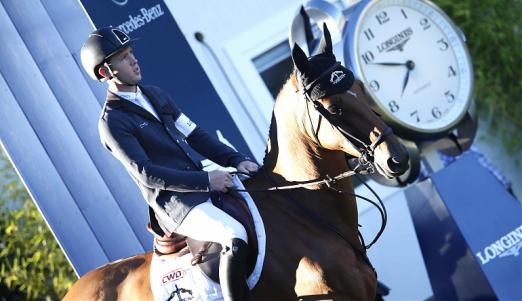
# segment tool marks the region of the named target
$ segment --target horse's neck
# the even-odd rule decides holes
[[[335,176],[347,170],[348,167],[343,153],[339,151],[335,151],[327,150],[318,146],[316,141],[306,134],[305,126],[310,122],[309,119],[297,117],[303,115],[304,106],[303,105],[304,99],[300,99],[295,90],[295,78],[291,77],[289,81],[285,84],[278,97],[278,101],[274,108],[274,112],[271,123],[267,151],[264,162],[264,165],[271,169],[275,173],[282,177],[287,181],[303,181],[331,176]]]
[[[348,168],[343,152],[332,151],[321,148],[303,132],[301,121],[295,118],[291,108],[276,105],[270,130],[268,145],[264,163],[265,170],[275,181],[270,185],[284,185],[293,182],[304,181],[334,177],[346,171]],[[355,201],[351,195],[353,188],[351,179],[347,178],[339,181],[333,186],[338,189],[349,193],[347,194],[339,194],[323,185],[309,186],[305,198],[297,191],[288,191],[289,194],[293,194],[308,207],[312,207],[323,216],[327,216],[331,220],[350,225],[350,230],[357,231],[357,210]],[[298,97],[292,87],[287,83],[278,97]]]
[[[321,178],[332,177],[346,171],[347,165],[342,153],[320,149],[314,144],[312,144],[303,138],[289,132],[289,127],[284,130],[278,130],[278,146],[277,157],[274,164],[273,172],[279,175],[289,182],[298,181],[304,181]],[[312,187],[312,189],[316,189],[320,187]]]

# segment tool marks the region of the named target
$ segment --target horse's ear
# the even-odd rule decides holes
[[[308,67],[308,59],[305,53],[304,52],[297,43],[294,43],[294,45],[292,49],[292,57],[294,64],[298,71],[302,73],[306,71]]]
[[[326,24],[324,21],[323,26],[323,36],[320,43],[319,47],[319,51],[318,54],[329,54],[333,56],[332,46],[332,42],[330,33]]]
[[[313,49],[314,40],[314,36],[311,23],[310,18],[305,9],[303,5],[301,5],[300,14],[303,20],[306,40],[307,45],[309,50]]]

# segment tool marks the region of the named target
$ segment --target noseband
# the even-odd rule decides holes
[[[363,174],[373,173],[375,171],[374,162],[374,157],[375,149],[384,141],[386,137],[392,134],[392,129],[388,126],[382,131],[374,142],[370,144],[368,144],[351,134],[346,130],[342,128],[342,121],[341,117],[344,112],[342,108],[335,108],[335,104],[331,105],[327,110],[318,100],[313,100],[310,95],[311,91],[318,82],[327,76],[339,66],[341,62],[337,62],[328,69],[322,73],[312,82],[305,86],[301,79],[297,71],[296,71],[300,89],[307,102],[307,113],[315,140],[318,146],[322,147],[318,135],[321,123],[323,117],[333,126],[360,152],[361,156],[357,158],[358,163],[354,169],[355,172]],[[320,115],[316,131],[312,121],[309,110],[309,103],[313,104],[315,109]],[[331,113],[330,109],[335,112]]]

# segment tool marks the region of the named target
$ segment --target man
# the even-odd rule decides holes
[[[190,147],[206,157],[223,166],[232,166],[243,172],[252,173],[257,171],[258,165],[246,156],[233,150],[205,132],[180,111],[170,96],[158,87],[138,85],[142,77],[138,61],[135,57],[131,46],[134,42],[123,32],[116,28],[106,27],[92,32],[81,50],[82,65],[92,79],[108,82],[107,98],[101,113],[99,123],[99,132],[102,143],[125,167],[138,186],[152,211],[151,219],[156,220],[163,231],[168,234],[175,232],[198,240],[219,242],[225,251],[221,256],[219,273],[223,294],[225,300],[245,300],[248,293],[246,282],[246,268],[247,234],[242,225],[210,202],[210,191],[226,192],[233,185],[231,175],[223,171],[203,172],[201,162],[193,160],[188,151]]]

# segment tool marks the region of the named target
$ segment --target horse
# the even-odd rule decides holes
[[[290,300],[376,300],[376,274],[366,255],[364,243],[359,239],[357,206],[351,177],[331,177],[350,170],[346,156],[358,158],[360,163],[370,163],[380,173],[388,177],[398,176],[408,169],[408,154],[404,146],[368,104],[368,97],[361,81],[355,80],[348,90],[314,100],[310,99],[300,75],[313,72],[323,79],[329,80],[331,67],[323,68],[325,62],[336,61],[332,49],[330,36],[325,26],[319,53],[308,58],[297,44],[292,49],[292,57],[296,68],[281,89],[274,104],[263,165],[254,176],[243,182],[254,200],[264,221],[266,237],[266,254],[260,279],[252,291],[253,300],[285,301]],[[76,282],[65,296],[63,300],[153,300],[149,279],[152,251],[117,261],[88,272]],[[268,187],[296,185],[295,189],[268,191]],[[309,181],[314,179],[330,179],[325,181]]]

